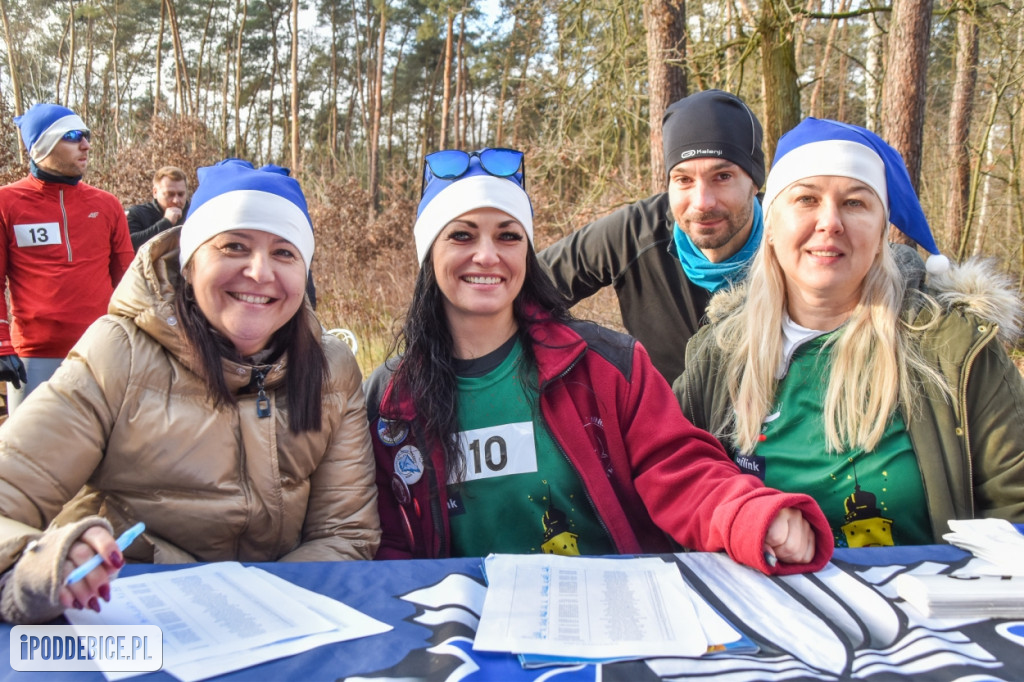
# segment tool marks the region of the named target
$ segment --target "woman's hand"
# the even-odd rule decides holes
[[[104,562],[81,580],[71,585],[63,585],[60,590],[59,599],[64,608],[89,608],[96,612],[100,612],[100,598],[109,603],[110,597],[110,583],[124,563],[123,557],[113,536],[103,527],[95,526],[86,530],[72,545],[65,560],[62,575],[67,576],[70,572],[96,555],[104,556]]]
[[[815,535],[811,526],[800,511],[790,506],[781,510],[770,525],[765,538],[764,549],[766,556],[770,555],[785,563],[796,564],[803,564],[810,563],[815,555]],[[770,565],[775,564],[769,560]]]

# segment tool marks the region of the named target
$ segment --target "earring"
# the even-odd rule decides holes
[[[195,303],[194,287],[190,283],[186,283],[184,287],[183,294],[185,300],[190,303]]]

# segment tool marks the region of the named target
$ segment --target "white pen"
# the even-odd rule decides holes
[[[65,582],[66,585],[70,585],[79,581],[85,577],[93,570],[103,563],[103,557],[97,554],[73,570],[68,576]],[[125,531],[116,541],[119,548],[122,553],[130,546],[135,539],[145,531],[145,523],[139,522]]]

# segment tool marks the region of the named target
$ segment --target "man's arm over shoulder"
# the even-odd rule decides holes
[[[589,224],[556,242],[538,254],[539,259],[547,268],[558,289],[574,303],[594,294],[603,287],[613,285],[618,277],[635,262],[638,256],[647,249],[661,245],[671,236],[671,212],[665,192],[623,207]]]

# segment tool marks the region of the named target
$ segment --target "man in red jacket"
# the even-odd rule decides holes
[[[0,380],[8,381],[8,408],[11,412],[37,386],[49,378],[87,327],[105,312],[112,292],[134,257],[123,206],[114,195],[80,182],[88,163],[91,133],[82,119],[71,110],[57,105],[40,103],[15,120],[30,158],[30,176],[0,188],[0,281],[5,279],[10,293],[10,322],[6,302],[0,299]]]

